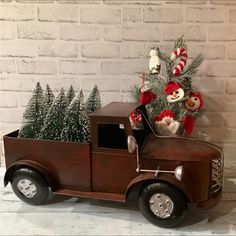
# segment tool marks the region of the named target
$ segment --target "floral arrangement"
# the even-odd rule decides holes
[[[186,43],[182,36],[175,41],[171,56],[161,51],[159,47],[152,48],[149,54],[149,71],[141,75],[141,87],[136,87],[133,95],[139,100],[141,104],[146,106],[149,117],[153,124],[154,128],[159,135],[191,135],[194,127],[196,118],[203,114],[203,106],[204,102],[201,93],[200,93],[192,88],[192,76],[195,75],[199,67],[203,60],[202,55],[200,54],[190,62],[188,62],[188,48]],[[137,127],[141,121],[139,111],[135,111],[130,117],[133,127]],[[164,66],[165,71],[161,71]]]

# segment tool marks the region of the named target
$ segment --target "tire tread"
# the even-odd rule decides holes
[[[184,214],[187,208],[187,204],[186,203],[185,198],[181,191],[179,190],[174,186],[168,183],[158,182],[150,184],[143,189],[139,198],[139,207],[141,212],[146,219],[152,223],[158,226],[166,228],[171,228],[177,226],[179,223],[183,218],[185,214]],[[154,214],[150,209],[149,204],[149,200],[152,195],[159,192],[167,194],[172,200],[174,204],[174,209],[170,217],[163,219],[159,218],[156,216]]]
[[[24,167],[16,170],[13,173],[11,182],[12,188],[17,197],[23,201],[29,204],[34,205],[39,205],[43,204],[47,200],[49,193],[48,185],[42,174],[35,170],[31,168]],[[18,189],[17,186],[17,182],[23,178],[27,178],[34,182],[37,186],[37,188],[38,194],[36,195],[32,198],[28,198],[23,195]]]

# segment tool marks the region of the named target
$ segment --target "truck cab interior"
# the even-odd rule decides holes
[[[91,130],[93,133],[94,140],[99,148],[104,148],[119,149],[128,150],[127,143],[127,136],[131,134],[135,137],[140,148],[141,148],[147,136],[152,130],[150,127],[149,120],[147,115],[145,106],[140,106],[140,104],[129,103],[113,102],[99,110],[94,113],[90,114]],[[131,123],[129,122],[129,118],[132,112],[137,109],[141,110],[142,120],[140,126],[132,127]],[[132,129],[132,133],[130,132]]]
[[[105,148],[122,149],[126,149],[127,151],[127,138],[125,133],[125,129],[123,124],[108,124],[100,123],[102,124],[98,124],[98,146],[101,147]],[[150,128],[145,117],[143,117],[143,121],[138,128],[133,128],[133,134],[136,139],[138,146],[141,148],[143,144],[145,139],[150,132]],[[146,114],[142,114],[143,116]]]

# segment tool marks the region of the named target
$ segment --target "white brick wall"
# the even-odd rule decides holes
[[[170,54],[174,38],[184,34],[189,46],[189,57],[192,58],[200,52],[204,55],[205,60],[198,74],[194,79],[194,85],[204,94],[207,119],[199,119],[195,133],[199,137],[209,137],[211,141],[225,147],[226,165],[236,164],[235,158],[236,148],[236,25],[236,2],[231,0],[193,0],[189,1],[161,0],[125,0],[92,0],[88,1],[82,0],[0,0],[0,108],[1,136],[19,127],[23,110],[37,81],[44,86],[48,83],[56,93],[63,85],[66,89],[71,83],[78,90],[82,87],[87,95],[95,83],[99,85],[103,104],[113,101],[131,101],[129,92],[132,85],[140,83],[137,73],[148,69],[148,62],[142,57],[148,53],[150,48],[157,44]],[[0,155],[3,156],[2,144],[0,146]],[[4,160],[1,156],[1,164],[4,165]]]

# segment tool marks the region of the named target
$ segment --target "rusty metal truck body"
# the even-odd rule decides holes
[[[159,189],[155,184],[167,185],[177,190],[186,202],[194,203],[199,207],[210,207],[219,202],[222,193],[223,173],[223,153],[221,149],[213,144],[186,137],[170,137],[158,136],[152,131],[146,115],[145,107],[141,106],[143,123],[143,129],[132,129],[129,119],[129,114],[139,106],[131,103],[112,103],[90,115],[91,137],[91,143],[81,143],[17,138],[18,131],[12,132],[4,137],[5,156],[7,169],[4,180],[5,186],[9,182],[13,182],[15,171],[24,168],[28,168],[38,172],[47,186],[51,188],[53,193],[61,195],[84,197],[115,201],[125,202],[130,192],[137,190],[138,197],[148,192],[148,186]],[[165,227],[173,227],[175,223],[159,224],[158,218],[169,220],[172,214],[160,215],[159,208],[160,202],[157,198],[158,206],[152,207],[153,198],[163,197],[167,202],[173,200],[170,196],[161,190],[161,194],[150,196],[149,203],[151,210],[152,218],[157,218],[157,222],[153,219],[148,219],[153,223]],[[174,202],[167,210],[174,211]],[[19,191],[18,196],[23,193],[22,200],[26,197],[23,192]],[[131,150],[129,145],[134,145],[135,149]],[[133,140],[131,144],[126,140]]]

